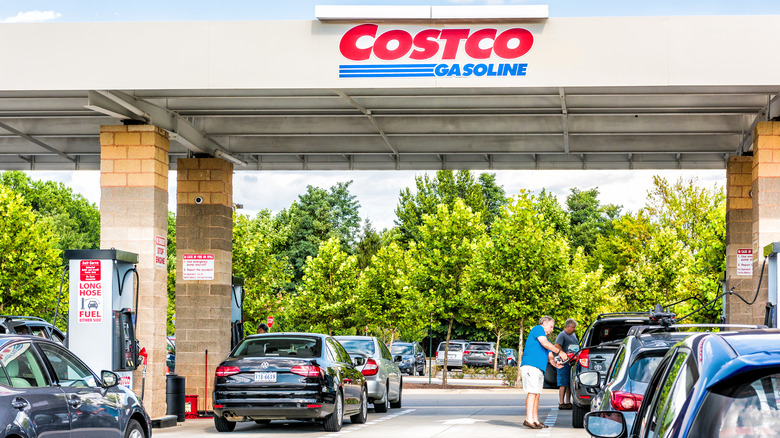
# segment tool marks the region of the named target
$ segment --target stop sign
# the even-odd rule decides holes
[[[267,324],[269,328],[272,327],[274,319],[273,316],[268,316],[267,319]]]

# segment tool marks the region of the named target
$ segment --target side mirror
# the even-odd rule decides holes
[[[105,388],[109,388],[118,385],[119,381],[119,378],[117,374],[111,371],[107,370],[103,370],[101,373],[102,386]]]
[[[588,371],[590,372],[585,372],[578,375],[577,378],[580,384],[587,387],[594,387],[599,386],[599,373],[595,371]]]
[[[586,414],[584,418],[584,427],[591,436],[598,438],[621,438],[626,436],[627,429],[625,419],[622,413],[615,411],[594,411]]]
[[[579,352],[580,348],[579,345],[573,344],[571,345],[569,345],[567,349],[567,353],[575,353]]]
[[[402,362],[403,360],[402,356],[400,355],[398,355],[394,357],[394,362]]]

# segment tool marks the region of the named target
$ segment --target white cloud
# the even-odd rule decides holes
[[[46,11],[35,11],[19,12],[16,16],[7,18],[2,21],[5,23],[31,23],[42,22],[56,19],[62,16],[61,14],[52,10]]]

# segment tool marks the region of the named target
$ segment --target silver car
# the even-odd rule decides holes
[[[336,336],[336,338],[348,352],[357,365],[357,369],[365,376],[368,388],[368,397],[374,407],[375,412],[387,412],[388,408],[402,408],[402,378],[400,370],[387,347],[375,337],[365,336]]]

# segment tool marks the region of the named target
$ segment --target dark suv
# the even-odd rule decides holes
[[[0,334],[34,335],[59,342],[61,344],[65,344],[65,334],[50,323],[41,318],[28,316],[0,315]]]
[[[572,412],[572,425],[576,428],[582,428],[585,414],[590,411],[591,400],[597,393],[598,388],[582,385],[577,377],[582,373],[590,371],[598,371],[600,382],[605,381],[607,371],[622,341],[627,335],[632,326],[651,324],[650,312],[632,312],[630,313],[608,313],[598,315],[596,319],[587,329],[582,338],[578,358],[571,368],[571,377],[570,381],[573,405]]]

